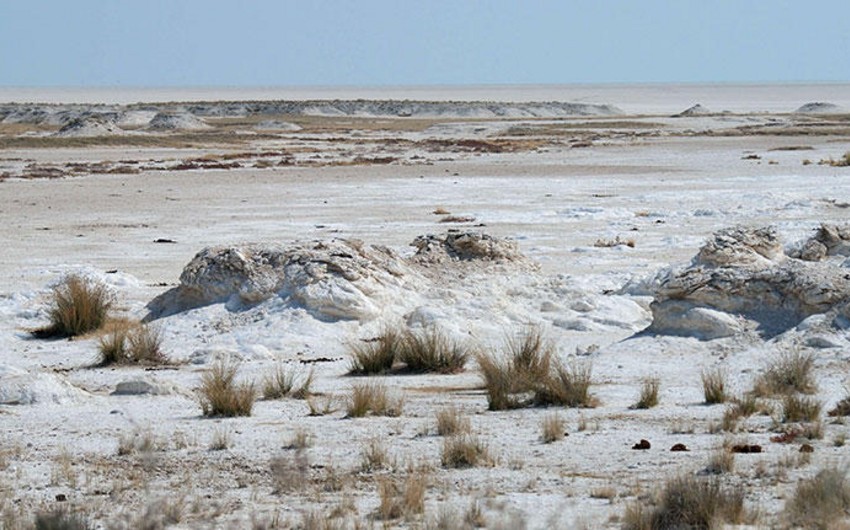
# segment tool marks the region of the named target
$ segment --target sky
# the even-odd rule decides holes
[[[850,1],[839,0],[351,0],[0,0],[0,86],[97,86],[101,87],[236,86],[385,86],[594,83],[819,82],[850,81]]]

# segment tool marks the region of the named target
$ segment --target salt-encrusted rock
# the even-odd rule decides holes
[[[441,263],[448,260],[463,261],[525,262],[528,260],[520,251],[516,241],[496,237],[480,232],[455,232],[451,231],[443,235],[427,235],[418,237],[411,243],[417,250],[413,260],[419,263]]]
[[[794,326],[808,316],[828,312],[850,301],[850,279],[841,267],[828,262],[814,263],[786,257],[774,230],[769,228],[752,229],[737,227],[718,232],[701,250],[689,266],[670,270],[657,288],[651,306],[653,321],[649,331],[711,338],[736,333],[735,318],[725,318],[722,313],[742,316],[758,322],[763,333],[771,334]]]
[[[63,378],[57,375],[43,372],[30,372],[7,365],[0,365],[0,404],[7,405],[25,405],[51,403],[56,404],[64,404],[76,402],[85,397],[87,393],[75,387]]]
[[[91,115],[73,119],[63,126],[55,135],[61,137],[90,137],[120,135],[125,132],[110,119],[106,117],[97,115]]]
[[[672,116],[673,117],[682,117],[703,116],[712,114],[712,111],[698,103],[681,112]]]
[[[114,395],[162,395],[169,394],[170,391],[168,387],[142,379],[132,379],[117,383],[115,390],[111,393]]]
[[[377,316],[383,303],[406,291],[408,279],[417,277],[397,255],[386,247],[368,246],[359,241],[335,239],[283,246],[272,244],[254,244],[208,247],[199,252],[184,269],[177,290],[162,296],[149,306],[153,313],[167,313],[220,302],[238,305],[255,304],[276,296],[302,306],[320,318],[368,320]]]
[[[152,131],[198,130],[211,128],[205,121],[189,112],[183,111],[162,111],[154,115],[145,129]]]
[[[810,102],[801,106],[795,110],[795,113],[838,113],[842,111],[841,107],[835,104],[827,102]]]
[[[837,225],[821,224],[814,235],[804,244],[800,258],[809,261],[819,261],[829,256],[850,256],[850,225],[837,226]],[[806,257],[806,249],[812,247],[817,249],[816,254],[810,257]]]

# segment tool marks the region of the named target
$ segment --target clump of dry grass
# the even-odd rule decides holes
[[[156,451],[161,447],[160,443],[151,430],[146,430],[134,429],[131,433],[126,433],[119,437],[117,454],[120,456],[130,455],[136,453],[150,453]]]
[[[542,406],[593,407],[596,403],[589,391],[591,383],[592,367],[589,363],[576,363],[569,365],[564,365],[560,363],[553,363],[553,368],[547,376],[535,386],[534,404]]]
[[[403,398],[393,398],[388,395],[387,389],[383,384],[375,383],[367,383],[365,384],[353,385],[351,394],[349,398],[346,411],[349,418],[356,418],[365,416],[370,413],[377,416],[401,416],[403,405]]]
[[[782,355],[767,366],[765,370],[755,382],[753,392],[758,397],[786,394],[792,392],[811,393],[815,391],[817,387],[813,376],[814,358],[813,354],[805,354],[798,351],[794,351]]]
[[[221,363],[217,363],[202,375],[201,386],[199,390],[199,399],[203,415],[209,417],[221,417],[250,416],[256,396],[254,383],[236,383],[236,377],[238,370],[238,366]]]
[[[850,416],[850,396],[846,396],[837,403],[833,408],[828,411],[828,416],[833,417],[839,417]]]
[[[454,406],[450,406],[439,410],[435,413],[436,419],[436,428],[438,436],[448,436],[470,432],[471,428],[471,424],[469,418],[462,415],[458,409]]]
[[[312,435],[306,430],[302,428],[297,428],[294,432],[292,438],[286,447],[287,449],[302,450],[310,448]]]
[[[262,397],[267,400],[281,399],[287,397],[291,397],[297,399],[307,399],[311,394],[311,389],[314,379],[314,373],[311,369],[305,376],[301,373],[297,366],[292,366],[288,368],[286,364],[282,364],[277,366],[274,372],[263,380]]]
[[[352,342],[347,348],[351,357],[350,375],[369,375],[385,373],[392,369],[398,355],[403,346],[404,338],[403,332],[391,327],[386,327],[379,337],[365,341]]]
[[[785,395],[782,401],[782,406],[783,422],[814,422],[819,418],[822,407],[822,403],[814,398],[799,396],[795,394]]]
[[[425,501],[425,494],[427,487],[426,477],[420,473],[412,473],[402,480],[387,479],[379,481],[378,486],[380,501],[378,509],[378,516],[385,521],[403,517],[407,518],[424,513]]]
[[[404,364],[407,371],[419,373],[429,372],[446,374],[461,372],[470,356],[469,348],[451,339],[436,327],[431,327],[417,332],[412,331],[405,333],[402,338],[402,343],[398,360]]]
[[[144,324],[140,325],[122,321],[118,321],[109,325],[108,333],[99,338],[98,350],[100,356],[99,365],[104,366],[115,364],[164,364],[168,362],[162,348],[163,337],[161,331],[158,327]]]
[[[726,393],[726,376],[722,369],[716,367],[715,369],[705,370],[701,373],[701,378],[704,394],[705,403],[710,405],[724,403],[728,397]]]
[[[577,363],[569,366],[554,361],[555,345],[545,337],[539,328],[532,328],[517,336],[508,338],[505,355],[479,354],[477,360],[488,398],[488,406],[490,410],[502,410],[534,405],[542,406],[559,405],[574,407],[582,406],[587,407],[593,406],[593,400],[589,393],[591,370],[590,365]]]
[[[444,438],[441,456],[442,466],[446,468],[464,468],[475,467],[481,465],[492,465],[493,461],[489,453],[487,446],[474,435],[464,434]]]
[[[269,465],[272,485],[274,494],[283,494],[302,488],[307,484],[310,465],[309,458],[306,450],[298,450],[293,453],[276,456],[272,458]]]
[[[597,239],[594,243],[594,247],[601,248],[611,248],[619,246],[626,246],[630,248],[635,248],[635,239],[621,239],[619,235],[614,239],[607,239],[601,238]]]
[[[113,303],[113,298],[106,286],[98,282],[86,279],[78,275],[69,275],[63,279],[61,283],[53,289],[50,308],[48,311],[49,325],[31,331],[34,337],[42,338],[77,336],[99,329],[105,322],[109,311]]]
[[[85,517],[62,508],[58,508],[51,511],[36,514],[32,529],[36,530],[88,530],[90,527]]]
[[[660,381],[656,378],[647,378],[642,381],[640,393],[637,402],[631,407],[635,409],[647,409],[655,407],[659,401],[658,395],[660,387]]]
[[[209,451],[222,451],[230,448],[232,442],[230,433],[227,429],[221,428],[214,431],[209,447]]]
[[[679,476],[668,481],[657,495],[652,507],[647,507],[640,504],[633,504],[628,507],[623,518],[623,529],[628,530],[665,530],[675,528],[711,529],[720,527],[723,523],[738,524],[743,522],[746,514],[743,506],[744,492],[740,487],[724,487],[718,479],[700,479],[690,476]]]
[[[721,447],[714,451],[709,458],[705,471],[710,474],[720,474],[732,472],[734,469],[735,454],[726,447]]]
[[[819,162],[820,165],[828,165],[834,167],[850,167],[850,152],[846,152],[843,156],[836,160],[831,158],[825,159],[821,159]]]
[[[789,524],[795,528],[815,528],[819,529],[844,528],[844,526],[834,526],[841,520],[845,518],[850,510],[850,483],[848,483],[846,469],[829,468],[820,470],[813,478],[799,482],[793,495],[786,503],[784,512]]]
[[[543,418],[541,422],[541,441],[545,444],[551,443],[563,439],[565,436],[565,423],[562,417],[558,414],[554,413]]]
[[[382,469],[389,466],[389,462],[388,453],[380,438],[372,438],[361,448],[361,463],[360,470],[363,472],[370,472]]]

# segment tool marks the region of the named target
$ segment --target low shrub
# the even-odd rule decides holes
[[[784,512],[789,524],[795,528],[815,528],[819,529],[840,528],[844,526],[833,526],[840,520],[844,519],[850,511],[850,486],[848,482],[846,469],[840,468],[830,468],[819,471],[813,478],[802,481],[798,484],[793,495],[786,503]]]
[[[456,407],[450,406],[437,411],[436,414],[436,426],[437,434],[441,436],[448,436],[470,432],[471,428],[471,424],[469,419],[461,414]]]
[[[404,364],[407,371],[418,373],[432,372],[446,374],[461,372],[470,356],[468,348],[452,340],[436,327],[432,327],[416,332],[412,331],[404,334],[398,360]]]
[[[166,364],[168,361],[162,349],[162,334],[159,328],[149,325],[135,325],[122,321],[111,324],[107,334],[100,338],[98,348],[100,356],[100,365],[104,366],[112,364]]]
[[[314,378],[314,373],[312,370],[305,375],[301,373],[297,366],[281,364],[277,366],[274,372],[263,380],[263,386],[262,393],[263,399],[268,400],[280,399],[290,397],[297,399],[307,399],[311,394],[311,388]]]
[[[492,465],[493,461],[489,453],[487,446],[480,441],[476,436],[464,434],[464,435],[451,436],[444,439],[441,457],[442,466],[446,468],[464,468],[475,467],[481,465]]]
[[[724,487],[718,479],[707,479],[688,476],[679,476],[668,481],[657,494],[652,506],[648,507],[638,504],[633,504],[628,507],[623,519],[623,528],[627,530],[665,530],[675,528],[709,529],[720,528],[723,523],[738,524],[744,522],[745,512],[743,504],[744,492],[740,487]]]
[[[638,400],[633,406],[634,409],[647,409],[655,407],[659,401],[658,395],[660,387],[660,381],[656,378],[648,378],[643,380]]]
[[[369,375],[386,373],[391,370],[403,346],[404,336],[403,332],[387,326],[379,337],[366,341],[359,341],[351,343],[348,348],[351,358],[350,375]]]
[[[378,383],[370,384],[365,384],[353,385],[352,392],[347,405],[347,417],[352,418],[356,418],[365,416],[370,413],[377,416],[400,416],[402,412],[403,402],[402,398],[393,398],[388,395],[387,388],[383,385]]]
[[[565,422],[559,414],[556,413],[545,416],[541,423],[541,441],[545,444],[551,443],[563,439],[565,436]]]
[[[61,283],[53,289],[48,317],[50,322],[47,326],[35,330],[31,333],[39,338],[78,336],[99,329],[105,322],[109,311],[113,303],[113,298],[106,286],[98,282],[86,279],[78,275],[69,275],[63,279]]]
[[[704,370],[701,375],[705,403],[710,405],[723,403],[727,400],[726,387],[726,374],[719,368],[708,370]]]
[[[592,367],[590,363],[574,363],[568,366],[560,363],[553,363],[553,369],[534,388],[534,404],[542,406],[593,407],[596,403],[589,391],[591,381]]]
[[[253,383],[236,384],[236,377],[238,370],[238,366],[218,363],[202,375],[201,386],[199,390],[199,399],[203,415],[209,417],[221,417],[250,416],[256,395]]]
[[[786,394],[791,392],[812,393],[817,389],[813,374],[814,360],[814,355],[795,351],[782,355],[768,366],[755,383],[753,393],[758,397]]]
[[[378,516],[384,521],[397,519],[403,517],[407,518],[424,513],[425,503],[424,503],[427,484],[425,476],[419,473],[412,473],[402,480],[394,479],[385,479],[379,482],[378,487],[380,502],[378,509]]]
[[[813,398],[807,397],[802,397],[795,394],[785,395],[782,401],[783,422],[814,422],[819,418],[822,407],[822,403]]]

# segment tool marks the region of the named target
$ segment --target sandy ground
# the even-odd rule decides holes
[[[85,514],[96,528],[141,528],[141,520],[172,528],[250,528],[307,526],[309,513],[345,525],[425,527],[442,517],[461,525],[466,514],[480,512],[480,523],[490,528],[619,528],[627,504],[642,502],[669,476],[699,472],[726,443],[761,444],[762,455],[740,455],[722,481],[744,488],[754,527],[775,527],[798,479],[844,461],[846,426],[823,416],[823,438],[808,440],[815,452],[800,458],[798,443],[773,443],[778,421],[766,415],[749,418],[737,432],[717,431],[726,407],[702,405],[701,370],[721,366],[734,392],[742,393],[791,338],[764,340],[749,334],[714,340],[641,334],[650,321],[649,296],[627,288],[668,266],[688,262],[714,231],[731,225],[775,226],[787,244],[805,238],[823,222],[844,223],[850,194],[850,169],[816,163],[841,156],[850,146],[843,119],[827,135],[799,131],[794,116],[739,114],[681,119],[652,116],[626,127],[584,120],[446,122],[407,132],[395,122],[390,133],[372,120],[346,118],[347,128],[333,135],[310,129],[238,145],[158,146],[10,147],[0,151],[0,166],[14,172],[31,163],[54,166],[131,159],[152,167],[133,174],[78,174],[55,179],[10,177],[0,181],[0,330],[0,383],[24,385],[37,402],[0,405],[0,506],[10,527],[39,511],[67,505]],[[26,331],[45,323],[51,287],[65,274],[79,271],[106,282],[116,292],[118,315],[142,319],[152,298],[177,285],[182,268],[206,245],[354,237],[411,256],[410,242],[418,235],[443,233],[448,228],[472,229],[515,240],[539,270],[473,269],[386,305],[377,319],[325,321],[274,299],[249,309],[215,304],[159,319],[166,353],[178,364],[166,368],[94,367],[98,339],[33,340]],[[345,419],[344,401],[359,378],[347,377],[349,344],[425,306],[449,330],[489,349],[499,349],[505,337],[537,324],[555,341],[561,358],[592,362],[595,408],[490,412],[474,362],[461,375],[375,376],[405,400],[402,416]],[[314,364],[316,403],[331,402],[330,413],[312,417],[304,399],[258,401],[250,418],[203,419],[195,390],[215,359],[239,360],[241,377],[259,382],[281,362],[328,358]],[[447,470],[441,464],[442,437],[435,435],[435,412],[451,404],[462,410],[495,460],[491,466]],[[381,483],[416,475],[427,483],[424,513],[387,521],[376,518]],[[271,149],[295,153],[292,165],[264,168],[170,170],[173,161]],[[814,350],[819,398],[828,410],[843,397],[848,378],[846,346]],[[450,145],[437,150],[421,142],[429,138],[517,141],[528,138],[507,133],[509,127],[541,128],[532,135],[539,143],[506,152],[476,152]],[[630,409],[646,376],[660,380],[660,405],[647,411]],[[540,422],[555,412],[565,421],[569,437],[551,444],[540,442]],[[157,384],[163,395],[111,395],[118,382],[140,379]],[[389,454],[386,467],[364,470],[362,451],[375,441]],[[147,437],[154,449],[119,454],[120,440]],[[300,452],[286,448],[299,430],[309,434],[310,447]],[[437,208],[474,221],[441,224]],[[769,131],[740,129],[776,118],[782,125]],[[229,439],[227,450],[209,450],[216,435]],[[390,153],[391,163],[349,162]],[[631,450],[642,437],[652,442],[650,451]],[[619,238],[634,245],[596,246]],[[568,140],[589,138],[589,145],[575,148]],[[669,452],[675,443],[685,443],[690,452]],[[399,146],[389,138],[404,138],[412,142]]]

